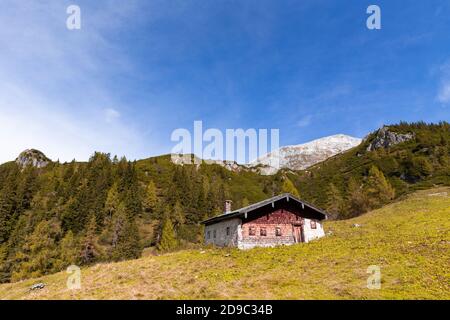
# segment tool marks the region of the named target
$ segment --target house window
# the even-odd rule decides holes
[[[311,228],[312,229],[316,229],[317,228],[316,223],[316,221],[311,220],[310,224]]]
[[[255,236],[256,234],[256,228],[254,226],[250,226],[249,229],[249,235],[251,236]]]
[[[276,235],[277,236],[281,236],[282,235],[281,230],[281,228],[280,227],[276,227],[275,231]]]
[[[265,227],[261,227],[260,230],[260,236],[266,236],[267,235],[266,228]]]
[[[210,239],[210,231],[208,231],[207,234],[207,239]]]
[[[230,227],[227,227],[226,230],[226,235],[229,236],[230,234]]]
[[[216,238],[216,230],[214,230],[213,233],[213,238]]]

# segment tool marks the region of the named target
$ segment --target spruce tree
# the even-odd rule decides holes
[[[366,195],[361,185],[352,177],[349,181],[348,186],[347,195],[348,209],[342,217],[348,218],[356,216],[363,213],[367,211],[369,207],[369,203]]]
[[[146,189],[145,196],[143,202],[143,206],[145,211],[149,213],[154,213],[155,209],[157,208],[158,202],[157,192],[156,187],[152,179],[148,184]]]
[[[115,245],[112,251],[112,260],[119,261],[129,259],[134,259],[140,257],[142,250],[140,244],[139,231],[134,219],[127,219],[124,223],[123,227],[118,235],[116,240]]]
[[[60,258],[63,268],[73,264],[77,264],[79,259],[79,247],[78,242],[74,235],[72,231],[68,231],[67,233],[61,241],[59,246]]]
[[[101,254],[98,243],[96,218],[93,214],[90,219],[86,231],[85,229],[85,234],[82,240],[81,246],[80,259],[83,264],[91,264],[99,258]]]
[[[119,194],[118,189],[117,183],[114,183],[112,187],[109,189],[105,203],[105,210],[107,214],[108,219],[111,220],[114,214],[117,210],[119,206],[120,202]]]
[[[176,248],[177,246],[177,242],[172,222],[169,218],[166,218],[163,224],[160,240],[157,246],[157,249],[162,252],[167,252],[172,250]]]
[[[16,253],[14,271],[12,275],[12,280],[14,281],[24,279],[30,277],[38,277],[45,274],[58,271],[60,266],[60,261],[58,258],[58,254],[57,245],[55,240],[59,235],[61,230],[58,222],[54,220],[50,221],[46,221],[44,220],[39,223],[31,234],[27,238],[21,249]]]
[[[184,211],[179,201],[177,201],[171,212],[171,216],[174,226],[174,228],[176,228],[184,224],[186,220]]]
[[[344,214],[345,208],[345,202],[343,197],[341,193],[336,186],[332,183],[330,183],[329,188],[327,194],[327,211],[331,214],[331,218],[337,219],[341,214]]]

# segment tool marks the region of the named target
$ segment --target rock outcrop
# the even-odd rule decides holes
[[[34,149],[28,149],[19,154],[15,161],[22,168],[24,168],[28,166],[32,166],[38,168],[42,168],[48,165],[51,161],[50,159],[45,156],[45,154],[38,150]]]
[[[382,148],[388,148],[401,143],[414,139],[415,135],[411,133],[402,134],[391,131],[388,126],[384,126],[378,130],[374,139],[370,143],[367,148],[367,151],[371,151]]]

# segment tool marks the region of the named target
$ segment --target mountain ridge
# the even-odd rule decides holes
[[[266,154],[254,161],[250,166],[263,166],[263,172],[266,174],[274,174],[280,169],[303,170],[336,155],[359,145],[364,140],[344,134],[337,134],[335,135],[327,136],[320,138],[301,144],[284,146],[275,151]]]

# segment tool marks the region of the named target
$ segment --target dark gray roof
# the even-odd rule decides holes
[[[303,207],[304,206],[308,207],[319,214],[323,215],[323,219],[326,219],[328,214],[325,211],[314,206],[309,203],[298,198],[289,193],[285,193],[278,195],[256,203],[250,205],[233,211],[216,216],[201,222],[203,224],[209,224],[232,218],[240,217],[248,213],[265,206],[279,201],[284,199],[291,200],[291,199]]]

